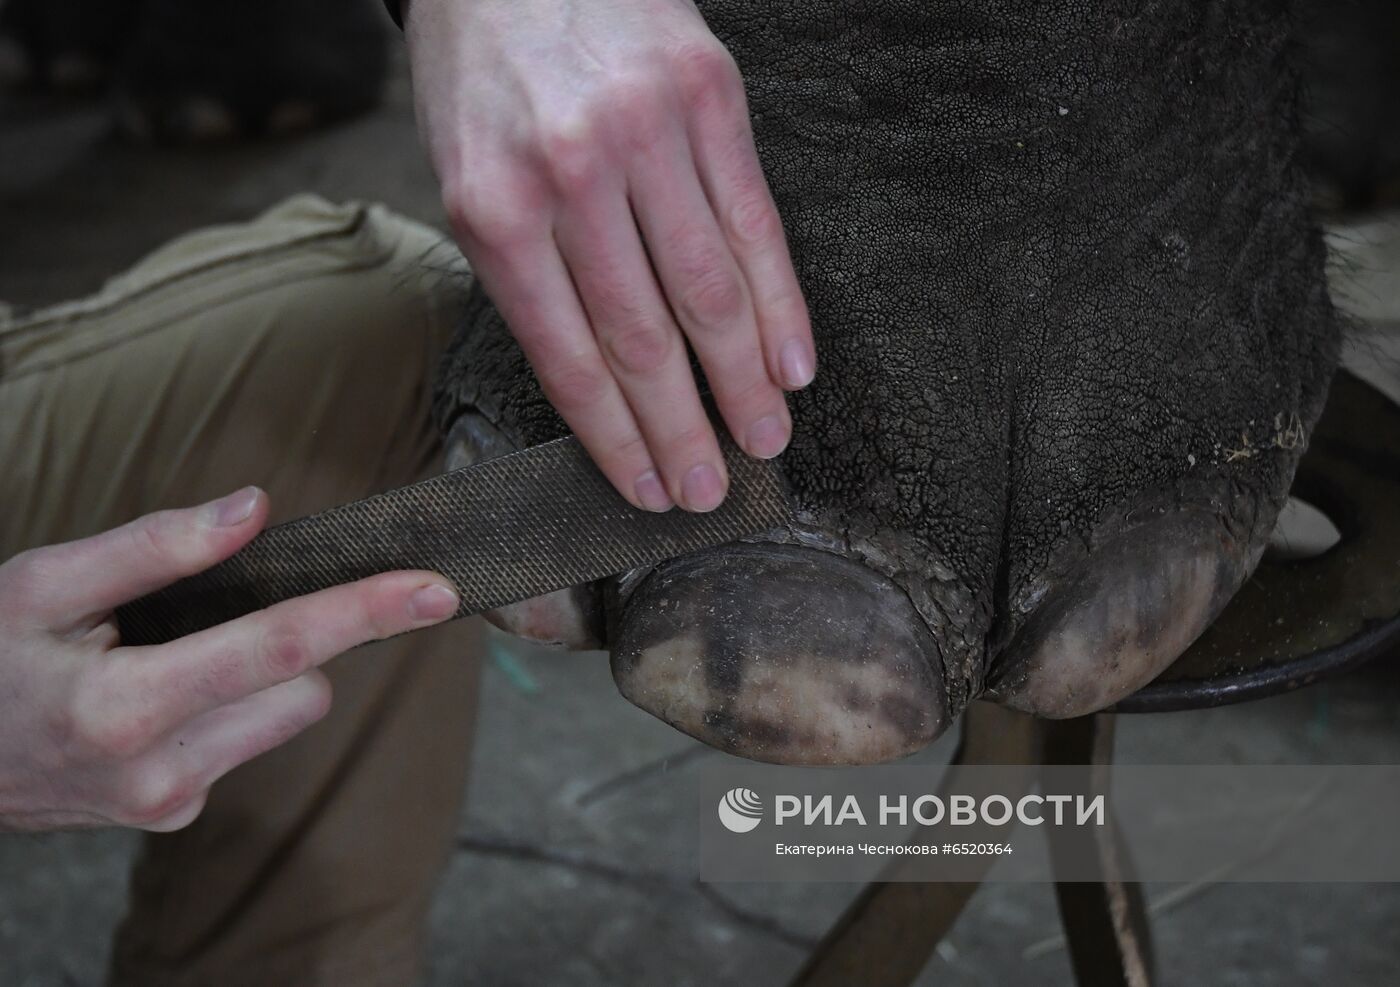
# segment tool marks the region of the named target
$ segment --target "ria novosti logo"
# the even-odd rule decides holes
[[[763,817],[763,803],[761,798],[750,789],[740,787],[729,790],[720,800],[718,806],[718,815],[721,822],[729,831],[736,833],[745,833],[754,829]]]
[[[824,826],[898,826],[906,829],[911,823],[925,827],[982,825],[996,827],[1010,824],[1068,826],[1105,825],[1106,807],[1104,795],[1064,794],[1027,794],[1015,800],[999,793],[978,798],[969,794],[925,794],[916,796],[880,794],[877,815],[869,816],[856,795],[779,794],[774,797],[774,826]],[[737,787],[728,790],[717,805],[719,820],[730,831],[739,835],[754,830],[765,816],[764,800],[748,787]]]

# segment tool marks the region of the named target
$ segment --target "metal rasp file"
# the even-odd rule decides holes
[[[730,476],[729,494],[717,510],[699,515],[674,509],[661,515],[633,508],[615,491],[573,436],[550,442],[270,528],[224,562],[117,609],[122,644],[142,645],[163,643],[301,595],[388,571],[419,568],[439,572],[454,584],[462,602],[456,616],[468,616],[565,587],[577,585],[785,525],[791,506],[783,483],[773,464],[748,458],[725,436],[721,437]]]

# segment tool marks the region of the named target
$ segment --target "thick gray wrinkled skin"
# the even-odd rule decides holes
[[[794,662],[764,653],[799,647],[797,625],[727,651],[681,626],[707,618],[663,615],[677,595],[653,590],[665,572],[624,581],[610,592],[614,670],[629,697],[700,738],[746,756],[810,762],[877,760],[916,750],[980,693],[1043,715],[1068,716],[1103,707],[1150,680],[1201,632],[1257,562],[1335,368],[1338,328],[1323,282],[1323,245],[1307,214],[1309,191],[1300,170],[1288,9],[1265,1],[1155,3],[708,0],[699,6],[744,73],[758,145],[818,335],[818,379],[792,399],[796,436],[781,462],[803,512],[793,530],[767,536],[791,551],[842,555],[897,589],[922,644],[890,644],[883,656],[859,658],[862,676],[894,654],[919,653],[942,681],[918,694],[941,708],[916,727],[870,712],[918,674],[901,672],[873,690],[841,679],[842,702],[807,704],[808,689],[761,705],[742,695],[744,674],[766,681]],[[442,371],[437,412],[445,426],[470,407],[525,446],[563,433],[490,302],[478,293]],[[662,653],[672,674],[694,662],[712,683],[693,703],[647,673],[643,660]],[[697,608],[728,624],[780,619],[731,596]],[[846,714],[894,737],[864,749],[822,725]],[[786,585],[767,568],[748,594],[784,594]],[[692,579],[681,612],[707,592]],[[734,709],[769,709],[735,725]],[[842,612],[836,590],[825,612]]]

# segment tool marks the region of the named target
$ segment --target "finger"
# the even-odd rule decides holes
[[[330,711],[332,692],[330,681],[320,670],[313,670],[295,679],[280,684],[231,704],[209,711],[171,734],[167,748],[170,757],[182,765],[180,774],[192,779],[195,789],[206,789],[230,770],[286,742],[320,720]]]
[[[480,176],[462,192],[444,193],[456,237],[476,273],[534,369],[544,393],[619,493],[643,510],[664,511],[671,507],[637,423],[603,359],[553,235],[553,204],[557,192],[538,176],[539,169],[522,163],[516,168]],[[556,173],[556,185],[569,185],[571,172],[566,165]],[[566,153],[559,161],[574,160]]]
[[[101,697],[101,714],[113,723],[138,731],[145,738],[157,738],[196,716],[299,677],[333,657],[366,642],[436,624],[454,615],[460,603],[455,592],[441,576],[427,572],[399,572],[383,574],[290,600],[165,645],[117,650],[108,654],[102,670],[102,686],[87,695]],[[131,747],[139,747],[139,738],[124,737]],[[94,700],[85,705],[88,710],[99,704]]]
[[[558,220],[556,236],[595,333],[601,351],[637,421],[651,455],[672,498],[690,511],[707,511],[716,508],[724,497],[727,473],[713,428],[701,402],[682,333],[670,312],[647,257],[620,178],[616,178],[574,201]]]
[[[51,630],[63,632],[95,623],[94,619],[125,603],[224,560],[246,544],[262,527],[268,512],[267,496],[256,487],[247,487],[219,500],[192,508],[157,512],[89,538],[34,550],[12,561],[23,617]]]
[[[552,237],[542,241],[516,242],[504,251],[477,244],[469,253],[471,263],[535,372],[544,393],[618,492],[636,507],[661,512],[671,507],[635,418],[598,348],[578,294]]]
[[[630,178],[633,209],[666,296],[698,358],[722,416],[737,442],[751,455],[764,459],[778,455],[786,446],[792,429],[784,395],[768,374],[752,301],[732,251],[722,234],[696,173],[687,141],[681,140],[656,144],[637,160]]]
[[[692,87],[704,87],[701,97],[694,100],[689,129],[696,167],[702,185],[741,271],[753,299],[770,379],[792,391],[809,385],[815,374],[815,351],[808,310],[798,282],[780,218],[757,155],[741,79],[736,71],[728,72],[722,64],[710,75],[691,80]]]
[[[329,680],[317,669],[299,677],[205,713],[171,732],[130,776],[137,780],[124,808],[144,830],[167,831],[185,826],[197,815],[208,789],[229,771],[285,743],[324,717],[330,708],[332,690]]]

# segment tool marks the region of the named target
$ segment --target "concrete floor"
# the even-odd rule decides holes
[[[700,885],[695,879],[697,813],[693,773],[702,760],[719,758],[619,698],[600,654],[559,655],[500,640],[485,669],[485,691],[472,786],[461,818],[460,841],[434,908],[429,985],[780,985],[856,890],[847,885]],[[375,198],[428,222],[442,223],[436,191],[418,150],[402,70],[382,111],[349,125],[296,141],[211,152],[155,151],[126,147],[108,138],[105,114],[92,107],[0,105],[0,297],[12,303],[39,304],[82,294],[168,237],[200,224],[244,218],[295,191],[311,189],[332,199]],[[1159,913],[1154,924],[1161,984],[1245,985],[1312,984],[1388,985],[1400,982],[1400,885],[1212,885]],[[1119,759],[1152,762],[1392,763],[1400,758],[1400,671],[1393,660],[1302,692],[1241,707],[1119,720]],[[0,837],[0,987],[98,984],[112,925],[121,909],[132,836],[118,832]],[[1071,984],[1049,887],[992,885],[981,890],[919,982],[928,985]],[[1365,258],[1377,279],[1359,294],[1396,318],[1396,271],[1382,252]],[[931,766],[948,759],[951,737],[916,759]]]

